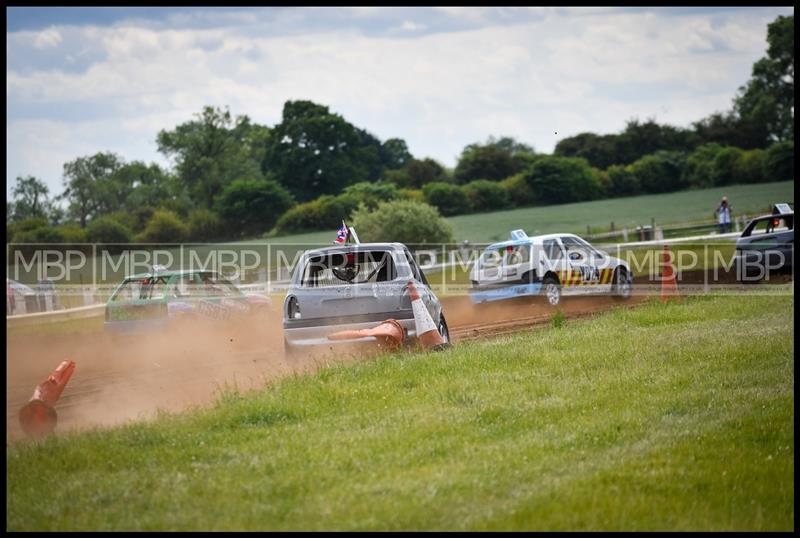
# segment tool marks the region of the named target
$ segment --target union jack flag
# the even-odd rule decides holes
[[[340,244],[344,243],[346,241],[348,234],[348,228],[344,221],[342,221],[342,227],[338,230],[336,240],[335,238],[335,243]]]

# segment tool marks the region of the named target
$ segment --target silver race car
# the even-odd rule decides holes
[[[323,349],[330,350],[341,344],[360,344],[375,341],[373,337],[354,340],[329,340],[327,336],[338,331],[371,328],[388,319],[396,319],[409,337],[416,336],[414,319],[407,284],[412,281],[445,342],[449,342],[449,334],[441,303],[429,286],[427,280],[406,246],[400,243],[366,243],[338,246],[306,251],[295,268],[283,307],[284,344],[287,357],[297,356],[300,352]]]
[[[621,299],[628,299],[631,293],[632,273],[627,263],[597,249],[574,234],[552,234],[529,237],[523,230],[513,230],[510,240],[488,246],[473,267],[470,276],[472,286],[470,297],[475,304],[527,295],[543,295],[551,305],[558,305],[562,295],[609,294]]]

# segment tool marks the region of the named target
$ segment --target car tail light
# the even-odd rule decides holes
[[[287,307],[287,311],[288,319],[301,319],[301,314],[299,305],[298,301],[296,297],[293,296],[289,298]]]

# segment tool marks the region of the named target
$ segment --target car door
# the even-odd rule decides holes
[[[570,286],[571,272],[571,268],[566,258],[566,254],[563,246],[558,238],[552,238],[543,240],[539,261],[539,270],[543,278],[546,273],[551,272],[557,275],[562,288]]]
[[[503,255],[502,272],[503,282],[512,283],[523,280],[531,269],[531,250],[529,245],[525,244],[519,244],[521,245],[507,246]]]
[[[582,242],[571,236],[562,236],[561,241],[565,249],[570,270],[570,284],[586,291],[591,291],[595,289],[600,281],[600,273],[599,269],[596,265],[597,261],[590,247],[586,243]]]

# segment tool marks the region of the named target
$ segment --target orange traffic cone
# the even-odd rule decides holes
[[[666,243],[663,247],[662,258],[662,276],[661,301],[664,302],[671,298],[676,298],[679,296],[678,292],[676,279],[671,259],[672,255]]]
[[[45,436],[53,431],[57,423],[57,414],[53,406],[59,398],[75,369],[76,363],[70,360],[64,360],[47,379],[36,388],[30,401],[20,410],[19,419],[23,430],[29,435],[36,437]]]
[[[427,349],[442,350],[450,346],[450,344],[444,341],[438,329],[421,299],[412,281],[408,281],[408,285],[415,322],[416,334],[423,348]]]
[[[388,348],[393,349],[399,348],[405,337],[405,331],[401,324],[393,319],[387,319],[379,325],[371,329],[351,330],[340,331],[326,336],[331,340],[339,340],[354,339],[373,336]]]

